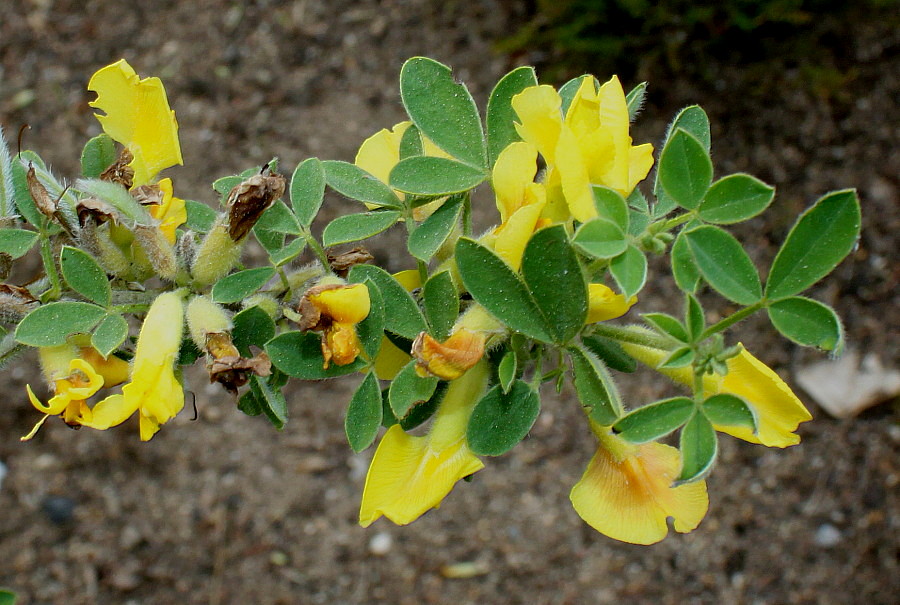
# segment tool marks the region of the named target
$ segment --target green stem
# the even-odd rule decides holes
[[[471,200],[470,193],[466,192],[463,202],[462,220],[463,226],[463,235],[467,237],[471,236],[472,232],[472,221]]]
[[[666,232],[697,217],[695,211],[691,211],[686,213],[665,221],[658,229],[657,233]],[[655,223],[647,228],[649,230],[660,223]]]
[[[150,307],[150,304],[138,304],[128,304],[114,305],[110,307],[110,311],[118,313],[130,313],[135,314],[144,313],[148,311]]]
[[[40,251],[46,274],[48,276],[51,285],[49,289],[41,295],[41,301],[45,302],[59,299],[62,290],[60,277],[56,267],[51,244],[49,237],[42,235]]]
[[[330,271],[330,264],[328,260],[327,254],[324,249],[308,229],[304,229],[302,234],[306,241],[308,246],[312,249],[314,253],[326,271]]]
[[[283,266],[279,266],[277,269],[283,288],[284,286],[284,291],[290,291],[290,283],[284,270]]]
[[[602,336],[623,342],[649,347],[661,350],[671,350],[676,343],[674,340],[656,334],[633,330],[629,328],[600,323],[593,326],[593,333]]]
[[[763,299],[758,302],[744,308],[724,318],[706,329],[701,335],[698,341],[704,340],[717,333],[722,331],[746,318],[762,308],[766,306],[767,300]]]

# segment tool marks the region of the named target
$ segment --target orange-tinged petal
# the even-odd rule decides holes
[[[423,376],[429,375],[438,377],[444,380],[455,380],[461,376],[478,362],[484,354],[485,346],[485,337],[482,333],[459,328],[443,342],[439,342],[426,332],[422,332],[415,340],[412,347],[413,353],[417,360],[417,372]]]
[[[500,153],[495,163],[492,174],[492,182],[502,223],[506,222],[509,216],[524,204],[526,200],[526,188],[532,184],[537,171],[537,150],[535,146],[529,143],[517,142],[509,145]]]
[[[651,544],[662,540],[668,533],[666,519],[673,516],[675,530],[684,534],[697,527],[708,510],[708,498],[704,480],[676,487],[670,487],[680,470],[681,462],[678,450],[664,444],[650,443],[639,446],[623,457],[618,457],[602,446],[593,457],[580,481],[573,487],[570,496],[573,506],[581,518],[598,531],[614,539],[635,544]]]
[[[562,123],[561,106],[561,98],[553,87],[545,85],[528,87],[513,97],[511,104],[520,121],[516,125],[516,130],[523,140],[534,145],[545,159],[548,164],[554,164],[556,145]]]
[[[324,332],[323,349],[323,355],[325,359],[325,369],[332,360],[336,365],[341,366],[347,365],[355,361],[361,351],[361,346],[354,324],[335,322]]]
[[[131,66],[123,59],[97,71],[88,83],[88,90],[98,92],[98,98],[89,104],[105,113],[96,115],[105,132],[115,140],[127,147],[134,157],[130,165],[135,170],[134,185],[146,184],[161,170],[183,162],[177,134],[178,128],[174,112],[170,109],[162,82],[156,77],[140,79]]]
[[[615,293],[612,289],[602,284],[595,284],[593,283],[589,285],[589,308],[586,323],[589,324],[616,318],[623,316],[637,301],[637,297],[633,296],[627,300],[624,295]]]
[[[149,207],[150,214],[159,221],[159,228],[166,238],[169,243],[174,244],[176,240],[176,229],[187,221],[187,214],[185,200],[173,196],[172,180],[168,178],[160,179],[159,184],[163,198],[162,204]]]
[[[325,315],[331,318],[336,322],[347,324],[357,324],[368,316],[370,309],[370,301],[368,289],[365,284],[353,284],[322,290],[309,296],[309,300]]]

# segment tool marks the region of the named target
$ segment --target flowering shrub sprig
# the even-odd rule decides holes
[[[183,367],[204,360],[211,380],[235,395],[239,411],[264,416],[280,430],[289,418],[284,389],[289,379],[318,380],[353,374],[363,377],[346,410],[348,444],[359,453],[387,427],[374,454],[362,497],[360,523],[366,527],[382,516],[405,525],[441,503],[457,482],[484,468],[487,458],[504,454],[527,436],[541,408],[541,385],[572,383],[598,450],[570,494],[575,511],[592,527],[617,540],[648,545],[666,537],[668,516],[679,533],[697,528],[708,507],[705,479],[716,459],[718,432],[776,448],[792,445],[809,413],[785,383],[741,344],[727,344],[725,330],[758,310],[766,312],[776,330],[796,343],[839,353],[844,334],[832,308],[800,294],[831,271],[854,247],[860,228],[860,206],[853,190],[828,193],[801,215],[780,248],[765,281],[728,226],[755,217],[773,201],[774,188],[744,173],[714,177],[708,116],[696,105],[677,113],[660,147],[633,142],[629,129],[646,95],[643,83],[626,95],[618,79],[577,78],[558,88],[538,84],[532,68],[517,68],[502,78],[490,96],[484,120],[466,88],[440,63],[421,57],[408,60],[400,72],[400,92],[409,120],[378,132],[362,144],[354,163],[307,158],[285,179],[276,161],[214,181],[218,206],[180,199],[164,170],[182,162],[176,119],[158,78],[140,79],[124,59],[98,71],[88,83],[103,131],[83,148],[81,178],[64,187],[34,151],[12,155],[4,139],[0,148],[0,263],[5,281],[12,263],[37,248],[44,272],[24,285],[0,284],[0,362],[35,348],[51,391],[47,402],[29,386],[28,398],[43,417],[24,439],[32,439],[49,417],[60,415],[66,424],[103,430],[123,423],[137,411],[141,440],[148,440],[184,407]],[[637,361],[673,379],[686,393],[641,405],[622,402],[612,374],[634,372]],[[636,312],[651,255],[667,255],[678,291],[668,312]],[[410,269],[391,275],[356,243],[390,230],[404,230]],[[492,187],[498,211],[497,224],[481,234],[472,231],[472,192],[478,186]],[[313,228],[327,187],[361,204],[360,209]],[[729,301],[734,311],[710,325],[695,294],[708,287]],[[266,255],[244,256],[250,238]],[[629,313],[632,323],[610,322]]]

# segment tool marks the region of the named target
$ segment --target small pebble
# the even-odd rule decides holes
[[[391,550],[393,541],[391,535],[385,532],[381,532],[376,534],[370,539],[368,547],[370,553],[379,556],[384,556]]]
[[[73,499],[63,496],[47,496],[41,504],[41,509],[50,521],[58,525],[62,525],[72,521],[76,504]]]
[[[827,523],[820,525],[815,534],[814,540],[817,545],[823,548],[830,548],[835,546],[841,542],[843,537],[840,531],[832,524]]]

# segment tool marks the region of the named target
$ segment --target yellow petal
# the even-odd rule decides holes
[[[561,98],[553,87],[545,85],[528,87],[513,97],[511,104],[519,119],[516,129],[523,140],[534,145],[545,159],[548,164],[554,164],[556,145],[562,123],[561,109]]]
[[[622,193],[628,188],[631,139],[628,133],[629,129],[629,119],[625,95],[617,76],[613,76],[610,80],[602,85],[598,93],[601,127],[610,135],[614,149],[614,158],[612,167],[605,175],[604,184]]]
[[[74,359],[70,364],[70,377],[68,381],[71,385],[67,390],[69,395],[74,399],[87,399],[96,393],[104,384],[104,380],[102,376],[96,372],[90,363],[83,359]]]
[[[382,336],[382,342],[381,347],[375,361],[374,367],[377,377],[381,380],[393,380],[402,368],[411,360],[411,356],[396,346],[386,336]]]
[[[130,417],[137,409],[137,407],[129,406],[122,394],[116,394],[110,396],[99,402],[91,409],[91,419],[83,418],[79,424],[100,430],[105,430],[113,426],[119,425]]]
[[[592,131],[600,127],[599,101],[592,76],[582,76],[581,83],[567,110],[565,122],[575,133],[582,133]]]
[[[361,345],[354,325],[339,322],[335,322],[324,332],[323,355],[325,359],[325,368],[326,370],[331,360],[340,367],[354,362],[361,352]]]
[[[589,324],[616,318],[623,316],[637,301],[637,296],[632,296],[630,300],[626,300],[624,295],[615,293],[612,289],[602,284],[595,284],[593,283],[589,285],[589,306],[588,315],[586,321]]]
[[[158,182],[163,196],[162,204],[155,206],[151,206],[149,210],[152,216],[159,221],[159,229],[163,233],[170,244],[174,244],[176,240],[176,229],[187,221],[187,214],[185,200],[173,196],[172,180],[168,178],[164,178]]]
[[[800,437],[794,433],[800,423],[809,420],[813,417],[784,381],[771,369],[743,348],[739,355],[727,361],[728,373],[721,381],[719,392],[734,394],[742,398],[755,409],[758,420],[758,431],[755,436],[748,428],[717,426],[718,430],[748,441],[774,447],[785,447],[799,443]]]
[[[400,284],[403,288],[409,292],[422,286],[421,276],[418,270],[414,269],[404,270],[393,274],[393,276]]]
[[[115,386],[124,382],[128,379],[130,371],[130,364],[126,361],[114,355],[111,355],[105,359],[91,346],[87,346],[79,348],[79,353],[82,359],[89,363],[103,379],[103,387],[110,387]]]
[[[26,385],[27,392],[31,403],[37,410],[47,415],[58,415],[64,410],[70,401],[70,397],[64,394],[58,394],[51,398],[47,404],[40,401],[31,389],[30,385]]]
[[[419,437],[406,434],[399,425],[393,425],[386,432],[377,449],[368,472],[360,512],[360,524],[365,528],[380,517],[385,516],[398,525],[407,525],[432,508],[437,508],[453,487],[457,481],[483,468],[483,463],[469,451],[464,439],[459,439],[455,444],[441,450],[430,449],[427,437]]]
[[[160,427],[160,424],[155,417],[150,416],[146,416],[142,413],[139,419],[139,425],[140,441],[149,441],[158,431]]]
[[[500,153],[495,163],[492,174],[492,182],[502,223],[506,222],[509,216],[524,204],[526,196],[526,188],[532,183],[537,170],[537,150],[533,144],[522,142],[517,142],[509,145]]]
[[[368,289],[365,284],[352,284],[324,290],[309,296],[309,300],[324,314],[331,318],[336,322],[353,325],[360,322],[368,316],[370,309],[370,301]]]
[[[570,213],[576,220],[584,222],[597,216],[587,165],[577,138],[568,126],[564,126],[560,131],[556,153],[556,169],[559,173],[563,193]]]
[[[88,83],[88,90],[98,92],[98,98],[89,104],[106,113],[97,117],[106,133],[115,140],[127,147],[134,157],[130,165],[135,170],[134,185],[146,184],[161,170],[183,162],[177,134],[178,129],[174,112],[170,109],[162,82],[156,77],[140,79],[131,66],[123,59],[97,71]]]
[[[366,139],[360,147],[355,158],[355,164],[385,184],[389,184],[389,175],[394,166],[399,162],[400,154],[400,145],[403,135],[411,124],[408,120],[394,126],[391,130],[383,129]]]
[[[629,178],[627,191],[621,193],[627,197],[639,182],[646,178],[650,171],[654,162],[653,155],[653,146],[649,143],[631,147],[629,151]]]
[[[518,271],[526,245],[537,227],[543,210],[543,204],[533,204],[523,207],[514,212],[502,226],[497,229],[494,240],[494,250],[514,271]]]
[[[665,538],[668,532],[666,518],[673,517],[676,531],[686,533],[697,527],[709,508],[705,482],[700,481],[676,487],[670,487],[680,470],[680,455],[677,449],[658,443],[639,445],[635,452],[621,459],[617,458],[605,448],[600,447],[592,459],[580,481],[571,490],[570,499],[578,515],[596,530],[614,539],[635,544],[652,544]]]

